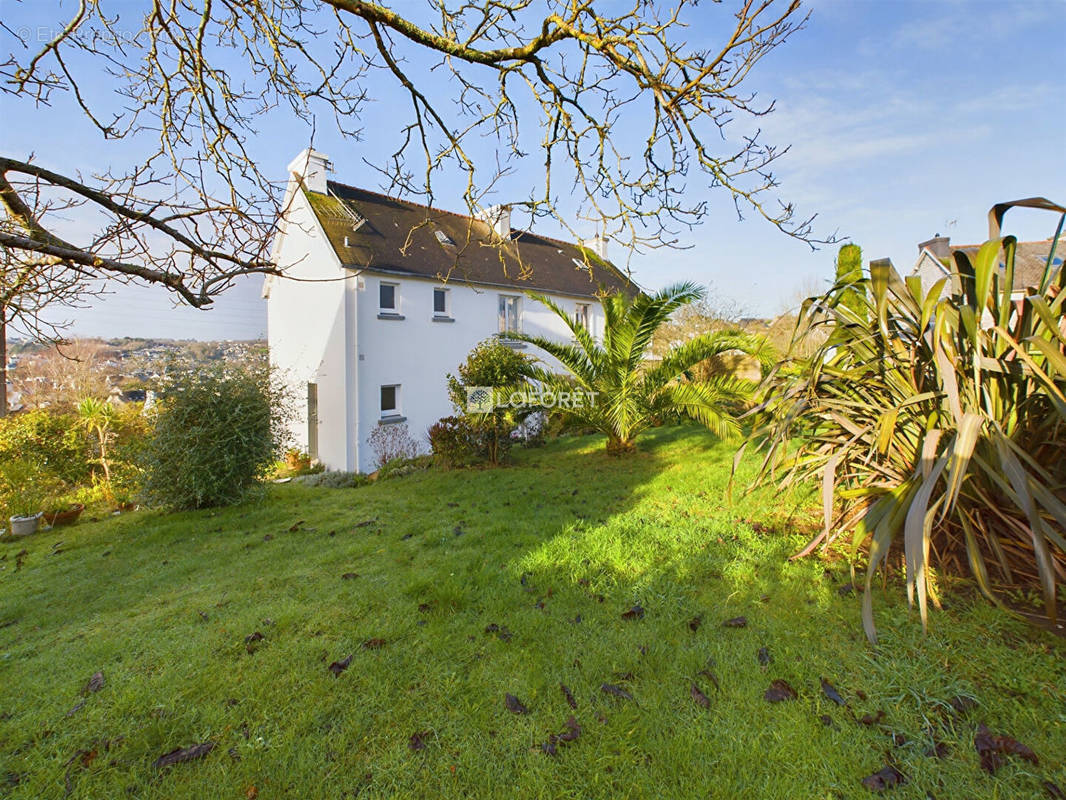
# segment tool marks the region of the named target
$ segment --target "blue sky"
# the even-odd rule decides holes
[[[777,170],[783,198],[795,202],[802,212],[818,212],[817,231],[836,232],[863,246],[866,258],[891,257],[897,266],[909,268],[917,253],[915,243],[941,232],[957,243],[984,240],[987,210],[994,202],[1036,195],[1066,200],[1066,153],[1061,76],[1066,73],[1066,3],[1062,0],[921,0],[815,0],[808,27],[765,58],[751,75],[749,87],[777,100],[775,114],[761,121],[768,141],[792,144]],[[680,236],[686,250],[658,250],[632,260],[635,278],[652,289],[680,279],[710,285],[713,297],[750,315],[772,315],[792,305],[802,290],[814,290],[831,274],[835,247],[813,251],[752,216],[739,223],[728,196],[720,195],[703,225]],[[81,310],[64,310],[74,335],[251,338],[265,335],[265,303],[259,297],[259,278],[234,288],[206,312],[177,307],[159,287],[116,287],[114,293]],[[62,103],[50,110],[33,111],[0,97],[0,150],[20,158],[35,152],[41,164],[60,171],[100,169],[135,158],[134,146],[105,144]],[[367,111],[365,144],[348,141],[320,123],[315,145],[333,159],[338,180],[377,189],[379,179],[361,160],[387,144],[391,111],[384,102]],[[290,158],[306,144],[308,133],[293,120],[283,120],[252,145],[261,160],[281,178]],[[50,25],[67,15],[73,4],[22,3],[0,0],[5,23],[12,27]],[[1006,229],[1024,238],[1046,238],[1054,221],[1049,213],[1011,212]],[[459,209],[461,200],[448,198],[446,184],[438,192],[437,205]],[[702,8],[694,16],[690,42],[699,40]],[[44,8],[59,5],[58,15]]]

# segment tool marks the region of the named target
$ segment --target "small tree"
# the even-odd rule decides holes
[[[281,452],[284,443],[282,422],[288,405],[280,391],[272,387],[267,370],[251,370],[230,365],[221,365],[215,368],[184,374],[165,389],[156,414],[154,430],[146,446],[144,492],[148,501],[174,510],[232,504],[241,501],[269,470]]]
[[[492,337],[476,345],[467,358],[457,369],[458,376],[447,374],[449,396],[458,416],[472,432],[469,441],[477,442],[485,460],[494,465],[501,463],[510,445],[510,435],[534,409],[525,407],[500,406],[494,403],[490,409],[473,411],[469,405],[468,387],[490,387],[495,396],[508,395],[528,387],[528,378],[533,371],[532,359]]]
[[[109,485],[111,480],[110,464],[108,458],[108,447],[113,435],[111,429],[116,416],[114,408],[106,402],[90,397],[79,402],[77,406],[79,425],[85,429],[95,438],[95,442],[99,455],[99,462],[104,474],[105,483]]]

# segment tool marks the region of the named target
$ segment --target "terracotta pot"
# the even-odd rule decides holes
[[[79,503],[76,503],[63,510],[45,513],[44,517],[44,521],[53,527],[74,524],[84,510],[85,506]]]
[[[10,519],[10,529],[12,537],[19,537],[29,535],[37,531],[42,515],[39,511],[36,515],[22,517],[13,515]]]

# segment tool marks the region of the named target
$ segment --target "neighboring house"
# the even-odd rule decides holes
[[[964,251],[973,262],[981,245],[951,245],[949,237],[939,235],[918,245],[919,255],[911,274],[920,277],[923,291],[927,292],[940,278],[949,277],[954,291],[960,291],[959,277],[954,268],[952,253],[956,251]],[[1016,300],[1023,298],[1040,284],[1051,248],[1050,240],[1017,243],[1012,298]],[[1060,241],[1052,263],[1061,268],[1066,243]],[[999,271],[1002,278],[1004,266],[1001,262]]]
[[[494,206],[474,217],[443,211],[328,180],[329,158],[308,148],[290,164],[284,214],[279,221],[271,258],[286,276],[267,278],[263,292],[268,302],[268,340],[271,364],[281,370],[298,398],[297,418],[290,430],[297,446],[331,469],[370,471],[377,466],[367,438],[376,426],[406,423],[413,437],[425,445],[427,429],[441,417],[454,413],[447,394],[446,373],[454,373],[477,342],[515,330],[570,341],[570,331],[547,307],[525,296],[527,290],[549,295],[567,311],[584,320],[595,336],[603,335],[603,318],[597,292],[638,291],[631,280],[606,260],[606,242],[600,238],[581,246],[510,228],[510,207]]]

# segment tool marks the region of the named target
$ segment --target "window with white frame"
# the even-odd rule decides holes
[[[399,284],[382,281],[379,285],[379,308],[382,313],[386,313],[393,314],[398,313],[399,291]]]
[[[575,310],[575,322],[582,326],[587,330],[589,329],[590,321],[589,311],[590,307],[588,303],[577,303]]]
[[[383,419],[401,415],[400,406],[400,385],[382,385],[380,388],[380,414]]]
[[[446,317],[450,315],[450,293],[448,289],[444,288],[434,288],[433,293],[433,315],[439,317]]]
[[[499,295],[499,313],[498,317],[499,333],[505,336],[510,333],[515,333],[519,332],[519,305],[520,297],[507,295]]]

